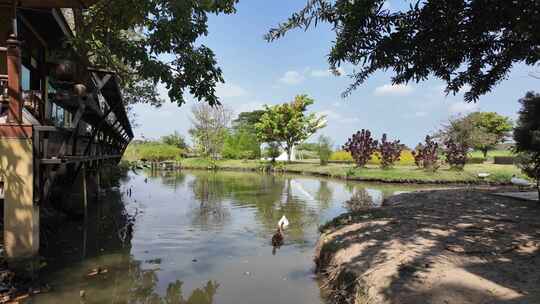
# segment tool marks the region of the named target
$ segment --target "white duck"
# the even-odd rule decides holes
[[[517,175],[513,175],[510,181],[511,181],[512,184],[517,186],[520,187],[528,187],[532,186],[532,183],[525,179],[519,178],[515,176]]]
[[[285,215],[284,214],[278,222],[278,227],[281,227],[283,229],[287,228],[289,226],[289,222]]]

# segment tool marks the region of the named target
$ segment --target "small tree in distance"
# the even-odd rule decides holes
[[[399,140],[391,141],[387,141],[387,134],[383,134],[379,147],[378,151],[380,155],[381,163],[381,168],[386,169],[392,167],[394,163],[400,161],[401,154],[403,147]]]
[[[378,141],[374,140],[369,130],[363,129],[352,135],[352,137],[348,139],[347,143],[343,147],[343,149],[351,154],[358,168],[363,168],[371,158],[372,155],[376,150],[378,146]]]
[[[328,161],[332,152],[332,142],[330,138],[326,136],[322,135],[321,135],[318,140],[318,155],[319,153],[320,164],[324,166],[328,164]]]
[[[162,142],[168,145],[176,146],[177,147],[181,149],[186,150],[188,146],[187,145],[184,138],[178,131],[174,131],[172,134],[164,136],[161,138]]]
[[[516,126],[514,130],[515,150],[518,154],[518,164],[525,174],[536,180],[536,185],[539,196],[539,203],[540,201],[540,118],[540,94],[536,94],[533,92],[528,92],[524,98],[519,101],[522,107],[520,111]]]
[[[292,102],[271,106],[265,106],[264,112],[261,116],[259,122],[254,125],[257,132],[258,139],[262,142],[274,142],[280,144],[287,154],[289,162],[291,159],[291,153],[294,146],[302,142],[311,136],[318,130],[326,126],[325,116],[318,116],[314,113],[306,114],[307,107],[313,104],[314,100],[305,95],[298,95]]]

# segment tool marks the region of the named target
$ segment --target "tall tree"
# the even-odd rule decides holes
[[[259,139],[263,142],[276,142],[280,144],[282,148],[286,151],[289,162],[290,160],[293,147],[310,137],[318,130],[326,126],[325,116],[318,116],[313,113],[309,114],[305,113],[308,106],[314,103],[314,100],[305,95],[298,95],[292,102],[271,106],[266,105],[264,114],[261,117],[259,122],[255,125]]]
[[[219,157],[222,151],[224,142],[227,135],[231,120],[232,114],[231,110],[223,106],[211,106],[205,103],[200,103],[192,107],[192,127],[189,131],[197,148],[198,148],[203,155],[211,157],[215,159]]]
[[[466,150],[471,148],[482,151],[486,157],[489,150],[492,150],[498,144],[504,142],[512,129],[512,123],[509,118],[493,112],[475,112],[463,117],[457,117],[450,119],[448,124],[443,125],[441,130],[436,134],[436,138],[442,143],[447,142],[452,142],[456,145]]]
[[[247,112],[241,112],[235,120],[233,120],[232,125],[234,129],[246,129],[250,131],[255,131],[255,125],[259,122],[261,117],[264,113],[264,111],[262,110],[253,110],[255,111]]]
[[[476,112],[468,115],[467,117],[472,120],[473,126],[490,136],[485,136],[486,140],[479,142],[473,143],[475,149],[482,151],[486,159],[488,151],[494,149],[497,144],[504,142],[507,137],[509,137],[512,130],[512,123],[510,119],[495,112]]]
[[[466,101],[475,101],[507,77],[512,66],[517,63],[536,65],[540,59],[538,48],[540,44],[540,2],[536,0],[521,0],[517,1],[497,0],[416,0],[404,9],[392,9],[385,5],[388,0],[309,0],[306,6],[277,27],[270,30],[266,37],[270,41],[280,38],[292,29],[299,28],[307,29],[320,23],[329,23],[336,35],[328,58],[331,69],[336,71],[341,64],[348,63],[359,66],[358,70],[351,74],[352,83],[344,95],[348,94],[378,70],[391,70],[395,73],[391,81],[396,84],[425,80],[432,74],[446,82],[446,93],[456,93],[466,87],[471,87],[464,95]]]
[[[179,105],[185,103],[184,93],[188,92],[197,99],[205,101],[210,104],[218,104],[219,100],[215,93],[216,84],[223,81],[222,72],[211,49],[196,40],[208,34],[208,27],[207,23],[209,14],[230,14],[235,12],[234,6],[238,0],[203,1],[193,0],[174,1],[170,0],[117,0],[113,1],[100,1],[83,12],[75,11],[76,36],[72,42],[78,51],[94,65],[114,70],[121,76],[124,95],[129,102],[145,102],[157,105],[162,103],[156,88],[158,83],[163,83],[171,100]]]
[[[528,92],[524,98],[520,99],[521,107],[517,124],[514,130],[515,150],[519,153],[520,157],[518,158],[520,167],[530,177],[536,179],[540,203],[540,118],[540,94],[536,94],[533,92]]]

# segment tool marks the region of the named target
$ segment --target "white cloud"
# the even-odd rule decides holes
[[[282,83],[289,85],[294,85],[299,84],[304,81],[304,76],[300,73],[297,71],[291,70],[293,71],[288,71],[278,80]]]
[[[317,113],[320,115],[325,115],[328,120],[331,120],[335,122],[333,123],[342,123],[347,124],[354,123],[359,121],[359,118],[355,117],[347,117],[339,113],[332,110],[324,110]]]
[[[310,74],[313,77],[321,78],[322,77],[327,77],[331,75],[332,74],[330,70],[312,70]]]
[[[405,96],[411,94],[414,90],[415,89],[411,86],[402,84],[394,85],[389,84],[385,84],[385,85],[377,87],[374,92],[374,95],[379,96]]]
[[[249,94],[247,91],[241,87],[237,85],[226,83],[219,83],[216,88],[216,95],[221,98],[231,98],[244,96]]]
[[[449,113],[452,115],[466,114],[474,112],[479,110],[480,109],[479,104],[475,103],[458,102],[450,105],[448,109]]]
[[[426,117],[428,113],[423,111],[418,111],[414,113],[414,116],[417,117]]]

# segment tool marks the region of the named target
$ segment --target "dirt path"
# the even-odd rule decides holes
[[[461,190],[449,190],[404,194],[390,198],[382,208],[341,216],[325,227],[319,243],[315,263],[327,288],[331,290],[332,303],[439,303],[443,304],[464,303],[540,303],[540,204],[498,197],[483,191]]]

